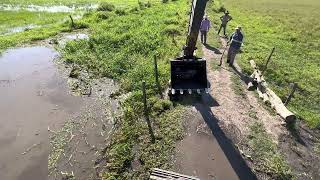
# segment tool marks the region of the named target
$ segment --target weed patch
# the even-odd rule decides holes
[[[246,98],[247,96],[245,90],[245,88],[241,80],[238,76],[234,75],[231,76],[231,81],[233,82],[232,85],[232,89],[234,90],[235,94],[243,98]]]
[[[272,177],[272,179],[292,179],[293,175],[290,168],[287,163],[279,152],[275,144],[267,133],[262,123],[257,122],[250,126],[249,139],[249,145],[252,150],[252,158],[257,162],[256,167],[258,170],[266,173]]]

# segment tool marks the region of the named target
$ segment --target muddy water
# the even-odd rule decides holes
[[[228,180],[235,180],[239,179],[237,175],[233,170],[229,162],[219,144],[206,125],[201,114],[194,109],[192,115],[190,113],[189,119],[187,123],[188,125],[187,129],[188,134],[182,141],[178,143],[176,152],[177,158],[176,167],[178,172],[188,175],[191,175],[199,178],[202,180],[223,179]]]
[[[67,118],[74,115],[84,105],[83,98],[71,96],[68,91],[66,80],[59,76],[52,61],[58,56],[57,52],[45,47],[29,47],[5,51],[0,57],[0,155],[0,180],[28,179],[39,180],[47,179],[48,173],[48,153],[49,149],[48,132],[48,126],[52,129],[59,128]]]
[[[190,112],[186,114],[187,136],[182,141],[177,144],[175,168],[177,172],[198,177],[202,180],[211,180],[213,179],[230,180],[246,179],[247,180],[256,179],[255,175],[251,171],[239,153],[221,129],[220,125],[214,115],[211,111],[210,106],[205,103],[197,103],[194,108],[190,109]]]

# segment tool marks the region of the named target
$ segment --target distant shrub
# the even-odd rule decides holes
[[[138,1],[138,4],[140,9],[144,9],[145,7],[145,3],[140,1]]]
[[[152,5],[150,1],[147,2],[147,3],[139,1],[138,2],[139,8],[142,10],[146,8],[150,8]]]
[[[116,9],[115,13],[120,16],[126,15],[127,14],[125,10],[126,9]]]
[[[168,0],[162,0],[162,3],[168,3],[170,1]]]
[[[129,12],[130,13],[138,12],[139,11],[139,7],[134,7],[130,9]]]
[[[97,11],[112,11],[116,8],[115,7],[113,4],[109,3],[101,3],[97,9]]]
[[[92,15],[92,11],[86,11],[83,15],[83,17],[90,17]]]
[[[150,1],[149,1],[144,5],[148,8],[150,8],[152,5]]]
[[[218,12],[226,12],[226,7],[225,9],[224,5],[222,5],[218,8]]]
[[[161,32],[166,35],[171,36],[181,35],[181,33],[179,29],[180,28],[174,25],[169,25],[171,26],[168,26]]]
[[[173,106],[172,102],[168,100],[164,100],[157,98],[153,98],[149,100],[151,103],[151,111],[154,112],[154,115],[158,115],[166,111],[171,109]]]
[[[164,22],[166,25],[172,25],[170,24],[178,25],[179,23],[179,21],[175,18],[171,18],[169,19],[165,19]]]
[[[100,19],[104,20],[109,18],[110,16],[111,15],[107,12],[98,12],[96,16],[97,16],[98,19]]]
[[[89,27],[89,24],[85,22],[81,21],[77,21],[79,22],[75,22],[74,25],[74,29],[84,29]]]

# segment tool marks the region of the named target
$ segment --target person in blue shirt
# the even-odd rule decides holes
[[[209,30],[211,27],[211,23],[209,19],[207,18],[209,18],[206,14],[201,23],[200,29],[201,37],[201,43],[206,44],[207,42],[207,34]]]
[[[228,44],[231,43],[228,52],[227,59],[227,63],[229,63],[229,66],[233,66],[233,65],[236,55],[239,51],[243,43],[243,35],[241,31],[241,27],[239,26],[237,26],[234,33],[230,36],[230,40],[229,38]]]

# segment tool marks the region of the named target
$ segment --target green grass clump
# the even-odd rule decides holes
[[[249,145],[252,150],[252,157],[257,164],[255,164],[256,168],[257,169],[266,173],[272,177],[272,179],[277,179],[288,180],[294,178],[290,168],[287,163],[279,152],[275,144],[272,140],[270,136],[266,131],[262,123],[255,123],[250,126],[249,141]]]
[[[102,3],[101,3],[97,9],[97,11],[113,11],[115,9],[115,5],[110,3],[104,2]]]
[[[153,56],[157,56],[160,81],[160,85],[164,88],[168,85],[169,77],[169,60],[179,54],[184,43],[188,16],[180,16],[180,14],[186,14],[189,8],[187,1],[177,1],[164,4],[153,4],[138,11],[127,9],[125,14],[119,15],[114,11],[110,17],[104,20],[100,19],[99,23],[95,23],[97,17],[96,12],[87,17],[87,22],[91,22],[90,29],[92,36],[87,40],[76,41],[68,43],[63,51],[63,57],[70,63],[75,63],[87,70],[96,77],[109,77],[118,81],[120,85],[122,92],[126,93],[130,92],[129,96],[121,105],[123,112],[123,116],[116,121],[117,128],[113,135],[111,142],[107,149],[105,154],[108,164],[102,175],[104,179],[143,179],[147,177],[150,169],[155,167],[169,169],[171,164],[169,159],[174,149],[175,141],[181,138],[183,129],[180,116],[182,112],[182,108],[173,108],[173,104],[167,100],[163,100],[158,97],[154,74]],[[153,145],[150,141],[147,125],[143,117],[142,85],[142,81],[146,81],[148,102],[148,109],[157,140]],[[133,171],[129,170],[132,165],[132,161],[139,161],[140,165]],[[169,25],[167,23],[173,19],[183,19]],[[174,35],[174,41],[169,37]]]
[[[237,95],[243,98],[247,98],[247,95],[246,94],[244,85],[239,77],[235,75],[232,75],[231,77],[232,83],[233,81],[232,88],[236,95]]]
[[[320,56],[319,50],[320,48],[320,22],[318,17],[320,16],[320,1],[314,0],[308,0],[304,1],[296,0],[262,0],[258,1],[244,0],[240,1],[234,0],[223,0],[215,2],[221,4],[229,10],[234,19],[229,26],[228,33],[230,34],[235,26],[239,24],[242,25],[245,38],[243,51],[238,62],[246,74],[251,74],[252,70],[248,61],[254,59],[259,67],[262,68],[269,53],[273,46],[276,50],[267,71],[265,72],[266,80],[279,96],[284,100],[287,95],[290,91],[289,84],[295,82],[299,84],[299,89],[289,105],[289,109],[293,111],[312,127],[320,127],[320,72],[319,74],[320,66],[319,62]]]

